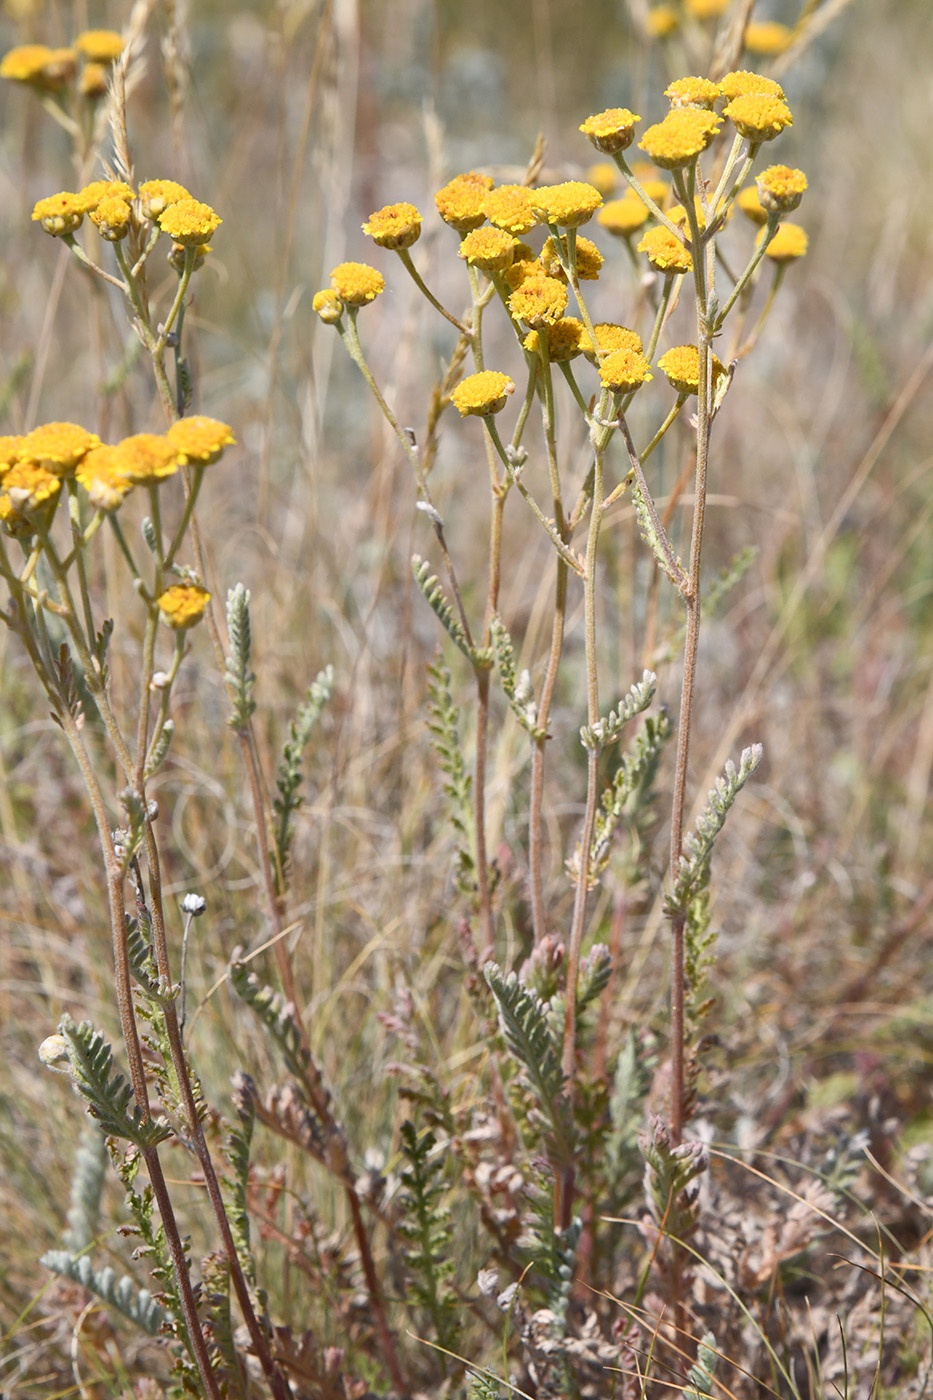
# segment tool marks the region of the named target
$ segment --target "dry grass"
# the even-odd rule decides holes
[[[807,169],[810,256],[794,273],[718,424],[707,559],[714,570],[752,543],[757,559],[704,634],[690,791],[699,804],[727,756],[760,739],[767,758],[717,849],[715,1007],[695,1129],[716,1148],[694,1246],[706,1261],[693,1301],[698,1331],[710,1326],[723,1357],[716,1394],[763,1395],[739,1369],[768,1375],[777,1395],[916,1395],[931,1351],[921,1309],[900,1290],[929,1299],[930,1133],[933,678],[931,591],[929,195],[929,17],[925,0],[848,9],[784,79],[796,124],[780,159]],[[217,596],[240,579],[252,590],[260,758],[271,775],[294,710],[316,672],[332,663],[337,691],[310,748],[288,905],[289,944],[313,1042],[358,1159],[394,1174],[407,1065],[429,1063],[458,1111],[478,1093],[488,1034],[467,999],[451,840],[425,720],[425,673],[438,633],[410,577],[409,555],[431,551],[408,467],[309,299],[342,257],[375,259],[357,227],[373,208],[399,198],[430,208],[432,189],[457,168],[517,172],[543,129],[548,171],[577,175],[588,159],[575,129],[586,114],[618,100],[647,113],[661,71],[608,3],[436,6],[403,0],[337,4],[198,5],[164,68],[164,15],[148,17],[144,72],[131,100],[130,135],[138,176],[179,178],[225,216],[193,307],[197,409],[234,423],[241,448],[207,485],[200,515]],[[131,1394],[153,1354],[97,1321],[36,1263],[61,1237],[82,1110],[76,1096],[37,1065],[36,1047],[65,1010],[117,1034],[105,906],[89,809],[14,638],[0,632],[0,1038],[0,1375],[7,1394],[37,1396]],[[113,437],[160,426],[144,360],[103,392],[132,342],[119,305],[98,294],[28,222],[33,200],[72,181],[65,142],[26,92],[1,91],[3,391],[9,431],[71,417]],[[188,957],[189,1044],[210,1101],[227,1113],[230,1074],[244,1067],[262,1084],[279,1073],[266,1042],[225,981],[231,951],[265,944],[252,823],[220,678],[198,637],[175,694],[181,739],[156,784],[170,907],[189,888],[210,897]],[[334,1186],[306,1157],[268,1141],[257,1151],[257,1247],[274,1316],[335,1346],[368,1328],[344,1301],[326,1321],[307,1303],[328,1277],[322,1258],[345,1222]],[[620,863],[594,901],[590,928],[619,952],[608,1034],[618,1044],[632,1028],[660,1055],[665,1042],[667,989],[661,827],[648,880],[629,890]],[[503,708],[493,716],[489,839],[502,873],[498,961],[511,967],[531,946],[524,892],[527,747]],[[452,343],[397,276],[366,322],[367,350],[399,418],[423,433],[429,387]],[[677,623],[662,599],[653,634],[636,528],[623,508],[607,527],[605,667],[621,694]],[[445,425],[432,486],[471,608],[479,610],[486,493],[473,439]],[[571,847],[585,785],[576,736],[583,712],[583,668],[571,669],[554,710],[548,890],[556,928],[572,900],[557,853]],[[514,502],[502,608],[539,662],[548,641],[547,544]],[[196,1248],[210,1245],[209,1222],[181,1152],[167,1161]],[[602,1283],[622,1300],[600,1314],[624,1316],[643,1259],[635,1245]],[[0,22],[3,44],[64,35],[53,6],[22,26]],[[113,659],[114,694],[131,694],[139,645],[125,627]],[[129,616],[117,558],[105,559],[98,582],[116,618]],[[444,229],[419,244],[419,266],[452,281]],[[467,1329],[484,1364],[497,1365],[487,1319]],[[680,674],[673,661],[658,665],[661,698],[676,707]],[[455,1248],[481,1267],[484,1244],[471,1223]],[[432,1361],[410,1346],[415,1385],[437,1385]],[[674,447],[657,462],[662,499],[681,466]],[[382,1235],[389,1294],[405,1281]],[[468,726],[469,677],[451,664]],[[119,1192],[108,1187],[104,1219],[120,1220]],[[100,1247],[127,1262],[123,1243],[110,1233]],[[654,1327],[652,1292],[637,1304]],[[580,656],[579,615],[567,651]],[[360,1379],[384,1394],[384,1375]]]

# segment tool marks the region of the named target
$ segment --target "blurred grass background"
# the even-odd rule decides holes
[[[360,320],[368,355],[400,419],[422,432],[431,387],[452,337],[358,227],[381,204],[410,199],[426,216],[416,263],[449,305],[464,295],[452,234],[433,217],[433,189],[464,168],[519,179],[540,133],[546,138],[545,178],[582,178],[592,154],[576,128],[589,113],[620,104],[657,121],[669,77],[704,70],[686,39],[648,44],[637,5],[608,0],[434,3],[423,0],[95,5],[6,0],[0,42],[66,43],[80,27],[140,23],[146,63],[128,105],[136,178],[177,178],[224,217],[194,297],[196,408],[233,424],[240,446],[206,484],[201,515],[218,598],[239,579],[251,587],[264,759],[270,773],[298,700],[321,666],[335,665],[338,696],[312,748],[289,917],[314,1037],[362,1155],[367,1131],[383,1141],[395,1110],[380,1086],[397,1048],[374,1016],[410,984],[425,1028],[440,1026],[457,1002],[443,973],[457,961],[449,840],[424,723],[425,665],[438,641],[432,619],[410,583],[409,555],[432,548],[408,469],[331,332],[311,315],[311,296],[339,260],[370,260],[385,272],[390,289]],[[823,1114],[869,1130],[874,1150],[893,1172],[907,1145],[927,1160],[930,1129],[933,679],[931,432],[933,19],[927,0],[853,0],[782,78],[795,121],[775,158],[806,170],[809,256],[792,270],[756,351],[743,361],[716,432],[707,562],[712,574],[750,543],[757,560],[704,633],[692,785],[700,802],[725,756],[761,739],[767,759],[723,841],[715,868],[720,1046],[709,1086],[717,1136],[780,1146]],[[0,1322],[12,1375],[21,1372],[32,1324],[14,1325],[47,1278],[35,1261],[60,1233],[80,1107],[65,1085],[40,1074],[35,1048],[65,1009],[112,1029],[108,937],[87,805],[17,645],[0,632]],[[112,437],[162,426],[120,302],[89,282],[28,219],[38,197],[77,185],[68,142],[30,94],[6,83],[0,91],[0,394],[7,433],[69,417]],[[219,981],[233,946],[263,941],[248,810],[225,720],[224,688],[198,638],[176,691],[182,736],[157,786],[172,892],[201,889],[211,901],[189,961],[192,1048],[211,1093],[222,1100],[232,1068],[262,1051]],[[475,437],[445,421],[432,485],[470,601],[481,606],[486,473]],[[645,665],[647,561],[624,509],[606,532],[607,691],[622,693]],[[663,1025],[666,956],[658,902],[649,900],[624,921],[622,1020]],[[505,723],[495,728],[491,836],[507,879],[521,885],[524,742]],[[512,500],[503,611],[529,623],[543,649],[538,587],[548,550]],[[555,714],[553,832],[572,839],[583,785],[575,748],[583,692],[567,683]],[[131,696],[136,641],[116,559],[100,576],[114,615],[127,619],[114,660],[114,692]],[[623,321],[635,294],[623,252],[599,238],[617,278],[604,275],[598,314]],[[501,960],[513,958],[528,942],[517,896],[503,920]],[[682,464],[673,446],[655,462],[663,494]],[[677,708],[677,667],[660,666],[662,697]],[[618,892],[610,882],[593,922],[606,927]],[[759,16],[793,22],[795,6],[776,2]],[[550,879],[556,911],[566,897],[556,856]],[[933,1192],[933,1162],[918,1179]]]

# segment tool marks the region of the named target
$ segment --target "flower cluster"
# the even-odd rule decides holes
[[[222,221],[211,207],[194,199],[182,185],[170,180],[158,179],[142,182],[137,191],[124,181],[97,180],[76,192],[64,191],[38,200],[31,216],[49,235],[71,239],[87,216],[107,241],[118,242],[134,232],[141,237],[150,233],[165,232],[173,241],[173,254],[192,247],[199,253],[209,252],[209,240]]]
[[[106,93],[109,67],[121,56],[125,42],[118,31],[95,29],[80,32],[69,47],[51,48],[43,44],[24,44],[9,50],[0,62],[0,77],[28,86],[38,92],[60,94],[74,81],[79,98],[92,102]]]

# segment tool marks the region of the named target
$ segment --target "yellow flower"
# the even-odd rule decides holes
[[[736,199],[736,204],[743,213],[755,224],[762,225],[767,222],[767,212],[761,204],[758,190],[756,185],[751,185],[741,190]]]
[[[725,75],[720,81],[719,86],[722,97],[729,102],[740,96],[752,93],[768,94],[783,100],[784,92],[780,85],[774,80],[747,70],[735,70]]]
[[[578,278],[582,280],[597,280],[603,263],[602,256],[595,244],[580,235],[576,241],[576,261]],[[553,237],[549,237],[541,249],[541,263],[547,275],[566,280],[557,246]],[[567,241],[564,237],[560,242],[564,259],[568,259]]]
[[[167,207],[159,217],[158,221],[161,229],[176,242],[186,247],[202,245],[207,243],[222,221],[212,208],[191,198],[178,200]]]
[[[586,181],[599,190],[600,194],[605,198],[612,194],[616,189],[618,181],[618,170],[612,162],[597,162],[589,167],[586,172]]]
[[[744,46],[749,53],[768,57],[774,57],[784,52],[789,46],[793,37],[793,32],[787,25],[774,21],[750,22],[744,32]]]
[[[806,231],[798,225],[790,223],[781,223],[766,250],[766,256],[778,264],[784,264],[804,256],[808,248],[808,237]],[[763,237],[766,230],[761,230],[758,241]]]
[[[340,320],[343,309],[343,303],[335,291],[329,289],[318,291],[314,296],[312,302],[312,308],[325,324],[335,324]]]
[[[484,272],[501,271],[510,266],[518,243],[513,236],[498,228],[490,226],[477,228],[466,234],[461,243],[458,256]]]
[[[470,171],[456,177],[435,194],[435,204],[442,219],[458,231],[465,234],[485,223],[486,216],[483,207],[487,193],[493,188],[494,179]]]
[[[100,201],[88,216],[97,227],[105,240],[113,242],[121,240],[129,233],[131,218],[131,210],[129,205],[124,199],[117,197],[110,197]]]
[[[799,206],[807,186],[807,178],[802,170],[776,165],[768,168],[759,175],[757,181],[757,193],[764,211],[779,212],[791,212]]]
[[[59,476],[38,463],[28,460],[20,460],[11,467],[4,477],[3,486],[13,511],[25,515],[35,510],[47,501],[58,496],[62,482]]]
[[[662,226],[657,226],[647,231],[638,246],[638,251],[645,252],[651,265],[655,270],[667,274],[680,274],[690,272],[693,266],[691,254],[684,245],[669,230]]]
[[[483,204],[483,209],[486,216],[493,225],[514,235],[519,236],[531,230],[537,222],[533,208],[532,192],[528,187],[520,185],[504,185],[486,194]]]
[[[421,215],[415,206],[409,203],[397,203],[382,208],[371,215],[369,221],[362,226],[362,231],[372,237],[377,246],[393,250],[407,249],[417,241],[421,233]]]
[[[232,430],[227,424],[206,416],[193,416],[177,420],[169,429],[165,436],[189,465],[204,466],[215,463],[220,457],[225,447],[236,443]]]
[[[719,130],[721,119],[717,114],[698,108],[671,109],[661,122],[647,129],[639,146],[648,154],[654,163],[662,168],[671,170],[691,164],[711,142]]]
[[[711,110],[720,93],[718,84],[706,78],[690,76],[678,79],[669,84],[664,94],[670,100],[672,108],[689,107],[693,106]]]
[[[724,115],[731,120],[740,134],[749,141],[757,143],[773,139],[794,122],[790,110],[781,99],[767,93],[749,93],[732,100],[724,109]]]
[[[590,220],[603,202],[601,194],[594,186],[578,181],[569,181],[554,185],[540,187],[532,192],[532,203],[535,215],[540,222],[570,228],[577,228]]]
[[[78,35],[74,41],[74,47],[89,61],[101,64],[111,62],[119,56],[123,50],[125,42],[119,33],[112,30],[97,29],[84,31]]]
[[[544,328],[549,361],[553,362],[568,361],[581,353],[586,333],[583,323],[574,317],[563,317]],[[524,339],[523,345],[526,350],[534,354],[538,353],[540,331],[532,329]]]
[[[75,471],[76,480],[85,490],[94,509],[108,512],[117,509],[133,487],[133,482],[121,467],[121,459],[116,449],[106,445],[101,445],[89,451]]]
[[[133,484],[153,484],[174,474],[180,465],[180,455],[178,449],[164,436],[142,433],[121,440],[114,448],[115,469],[130,479]]]
[[[27,461],[60,477],[70,476],[87,452],[100,444],[100,437],[80,426],[69,422],[52,422],[35,428],[21,440],[19,455],[21,461]]]
[[[19,459],[21,446],[24,439],[19,435],[2,435],[0,439],[0,482],[9,470]]]
[[[642,119],[626,108],[606,109],[601,113],[588,117],[578,129],[591,141],[596,149],[606,154],[613,154],[627,148],[634,138],[634,127]]]
[[[15,47],[7,52],[0,63],[0,77],[13,81],[28,83],[34,83],[41,80],[41,76],[51,52],[47,45],[29,44]]]
[[[659,4],[650,9],[644,21],[645,32],[649,38],[666,38],[678,28],[680,21],[677,11],[670,4]]]
[[[539,259],[530,256],[522,258],[514,257],[511,265],[503,272],[503,280],[510,289],[516,290],[530,277],[545,275],[542,263]]]
[[[723,13],[731,2],[731,0],[684,0],[685,10],[695,18],[702,20],[716,17]]]
[[[498,412],[504,407],[507,397],[514,392],[515,384],[508,375],[493,371],[483,371],[466,377],[451,393],[451,401],[462,416],[472,415],[487,416]]]
[[[159,179],[143,182],[139,187],[139,195],[142,217],[149,220],[156,220],[169,206],[182,200],[191,198],[189,192],[181,184],[170,180]]]
[[[580,344],[581,350],[594,364],[598,358],[620,350],[641,354],[643,350],[642,339],[636,332],[618,323],[596,323],[594,327],[596,350],[588,333],[584,330]]]
[[[617,393],[630,393],[653,378],[648,362],[641,353],[633,349],[619,349],[611,352],[599,364],[600,378],[604,386]]]
[[[80,195],[69,192],[61,192],[56,195],[44,198],[35,204],[32,214],[32,221],[39,221],[44,231],[54,236],[61,236],[73,233],[81,224],[86,207]]]
[[[191,583],[181,583],[170,586],[156,601],[164,622],[174,630],[184,630],[192,627],[200,621],[212,596],[203,586]]]
[[[89,212],[96,208],[102,200],[110,198],[119,198],[128,203],[135,197],[132,187],[123,181],[98,180],[84,186],[77,197],[82,201],[85,212]]]
[[[649,217],[649,210],[639,197],[631,192],[619,199],[611,201],[604,205],[597,215],[597,222],[610,233],[620,237],[628,237],[644,225]]]
[[[698,393],[699,381],[699,353],[696,345],[687,344],[674,347],[661,356],[658,362],[658,367],[665,374],[673,388],[679,393],[687,395]],[[715,355],[711,355],[712,363],[712,382],[714,391],[718,381],[726,371],[724,365]]]
[[[522,321],[531,328],[539,329],[559,319],[564,314],[567,304],[567,292],[564,284],[554,278],[541,273],[527,277],[509,298],[509,309],[514,319]]]
[[[375,269],[363,263],[346,262],[332,270],[331,277],[332,288],[344,304],[355,306],[361,306],[372,302],[385,288],[384,277]]]
[[[79,87],[80,95],[86,99],[95,99],[104,96],[107,90],[108,70],[106,66],[95,62],[86,62],[82,70]]]
[[[184,271],[187,259],[185,243],[174,242],[167,256],[166,260],[180,276]],[[213,251],[210,244],[202,244],[196,246],[192,272],[200,268],[208,255]]]

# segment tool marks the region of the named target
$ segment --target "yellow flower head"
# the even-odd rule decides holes
[[[511,265],[518,242],[512,235],[496,227],[478,227],[465,235],[460,245],[459,256],[469,264],[487,272],[503,270]]]
[[[128,203],[135,197],[134,191],[130,185],[123,181],[98,180],[90,183],[82,188],[77,197],[82,203],[85,212],[89,212],[97,208],[101,201],[110,198],[119,198]]]
[[[36,202],[32,214],[32,221],[38,221],[46,232],[54,236],[71,235],[81,224],[86,207],[80,195],[69,192],[61,192]]]
[[[47,502],[57,497],[61,486],[61,477],[39,464],[30,460],[21,460],[12,466],[4,477],[3,488],[10,502],[12,511],[24,515],[31,513]]]
[[[180,465],[180,455],[177,448],[165,436],[143,433],[124,438],[114,449],[115,469],[127,477],[134,484],[154,484],[174,474]]]
[[[615,192],[618,182],[618,169],[611,161],[593,163],[586,171],[587,182],[595,187],[605,199]]]
[[[2,435],[0,439],[0,481],[2,481],[8,471],[20,458],[20,451],[23,441],[22,435]]]
[[[697,19],[704,20],[719,17],[728,7],[732,0],[684,0],[684,5],[687,12]]]
[[[111,30],[97,29],[84,31],[78,35],[74,41],[74,48],[89,61],[102,64],[111,62],[121,54],[126,44],[119,32]]]
[[[472,415],[487,416],[498,412],[504,407],[507,397],[514,392],[515,386],[510,377],[503,373],[492,371],[483,371],[466,377],[451,393],[451,401],[462,416]]]
[[[669,230],[662,226],[656,226],[646,232],[638,246],[638,251],[646,253],[650,264],[654,270],[670,275],[687,273],[691,271],[693,266],[691,254],[684,245]]]
[[[485,223],[486,217],[483,206],[487,194],[494,187],[494,179],[470,171],[456,177],[435,194],[435,204],[442,219],[458,231],[465,234]]]
[[[654,163],[662,168],[671,170],[691,164],[710,144],[719,130],[721,119],[717,114],[704,109],[691,107],[671,110],[660,123],[648,128],[638,146],[646,152]]]
[[[393,250],[407,249],[417,241],[421,233],[421,215],[415,206],[409,203],[397,203],[382,208],[371,215],[369,221],[362,226],[362,231],[372,237],[377,246]]]
[[[749,93],[732,100],[724,109],[724,115],[731,120],[740,134],[749,141],[757,143],[773,139],[794,122],[790,110],[781,99],[767,93]]]
[[[314,296],[312,302],[312,308],[325,324],[334,325],[340,320],[343,310],[343,303],[335,291],[329,289],[318,291]]]
[[[186,198],[170,204],[159,217],[158,221],[161,229],[176,242],[186,247],[207,244],[222,221],[212,208],[191,198]]]
[[[767,222],[767,212],[763,207],[760,201],[757,185],[752,185],[740,190],[735,202],[739,209],[755,224],[762,225]]]
[[[776,263],[784,264],[802,257],[806,254],[808,247],[808,237],[806,231],[798,225],[790,223],[781,223],[766,249],[766,256]],[[763,237],[766,230],[761,230],[758,242]]]
[[[807,186],[807,178],[802,170],[776,165],[768,168],[759,175],[757,181],[757,193],[764,211],[777,212],[791,212],[799,206]]]
[[[89,451],[75,471],[76,480],[83,487],[95,509],[107,512],[116,510],[133,488],[134,483],[121,467],[119,453],[112,446],[102,445]]]
[[[621,198],[611,201],[604,205],[597,215],[597,222],[610,233],[620,237],[628,237],[639,229],[649,220],[649,209],[633,191]]]
[[[69,422],[54,422],[36,427],[22,439],[19,454],[20,461],[27,461],[60,477],[70,476],[87,452],[99,444],[99,437],[80,426]]]
[[[642,339],[636,332],[618,323],[596,323],[594,327],[596,350],[588,333],[584,330],[580,344],[581,351],[594,363],[600,358],[617,351],[626,351],[641,354],[643,350]]]
[[[163,620],[174,630],[185,630],[194,626],[201,620],[212,595],[200,585],[188,582],[171,585],[156,601]]]
[[[581,353],[586,333],[583,323],[575,317],[563,317],[543,329],[546,339],[548,358],[551,362],[569,361]],[[523,347],[531,353],[537,354],[542,331],[533,330],[524,338]]]
[[[678,393],[686,395],[697,394],[699,386],[699,357],[697,345],[688,344],[674,347],[661,356],[657,364],[672,386]],[[712,380],[714,392],[718,381],[726,371],[724,366],[717,356],[712,355]]]
[[[533,329],[539,329],[559,319],[564,314],[567,304],[567,292],[564,284],[554,278],[542,273],[527,277],[509,298],[509,310],[514,319],[521,321]]]
[[[774,21],[750,22],[746,28],[744,36],[744,46],[749,53],[761,56],[772,57],[779,55],[788,48],[793,37],[793,32],[787,25]]]
[[[347,262],[339,265],[331,271],[331,282],[333,290],[344,304],[359,307],[371,302],[385,290],[385,280],[377,270],[366,264]]]
[[[774,80],[747,70],[735,70],[725,75],[719,82],[720,93],[727,103],[739,97],[753,93],[768,94],[783,100],[784,92],[780,85]]]
[[[606,154],[613,154],[627,148],[633,142],[635,125],[642,119],[626,108],[606,109],[601,113],[588,117],[579,129],[591,142],[596,149]]]
[[[483,209],[486,216],[493,225],[516,236],[529,232],[535,225],[537,221],[534,213],[532,192],[528,187],[520,185],[504,185],[486,194],[483,203]]]
[[[597,280],[603,264],[603,258],[595,244],[590,240],[581,236],[576,239],[576,262],[578,278],[582,280]],[[566,280],[557,245],[553,237],[549,237],[543,246],[541,253],[541,263],[547,275]],[[560,249],[566,262],[568,258],[567,241],[564,237],[560,242]]]
[[[622,348],[609,353],[599,364],[600,378],[604,386],[617,393],[631,393],[653,378],[648,362],[641,353],[633,349]]]
[[[183,199],[191,199],[189,192],[179,183],[169,180],[158,179],[144,182],[139,186],[139,196],[142,217],[149,220],[156,220],[171,205]]]
[[[202,467],[217,462],[225,447],[236,443],[232,430],[227,424],[206,416],[193,416],[180,419],[171,425],[165,436],[181,455],[187,464]]]
[[[510,289],[515,290],[521,286],[525,280],[531,277],[546,275],[540,260],[530,256],[522,258],[514,257],[511,266],[507,268],[503,274],[503,280]],[[528,245],[518,245],[523,248]]]
[[[101,200],[88,216],[96,226],[105,240],[113,242],[121,240],[128,234],[131,222],[131,208],[124,199],[117,197],[111,197]]]
[[[0,63],[0,77],[13,81],[28,83],[41,82],[42,74],[51,52],[48,46],[40,44],[29,44],[15,47],[7,52]]]
[[[104,96],[107,90],[108,70],[106,66],[95,62],[86,62],[81,73],[79,87],[80,95],[86,99],[96,99]]]
[[[674,7],[668,4],[659,4],[650,9],[644,21],[645,32],[648,37],[663,39],[670,36],[679,26],[680,18]]]
[[[601,194],[594,186],[578,181],[569,181],[554,185],[540,187],[532,192],[532,203],[535,215],[540,222],[569,228],[577,228],[590,220],[603,202]]]
[[[670,101],[672,108],[697,107],[711,110],[720,93],[719,85],[708,79],[700,77],[685,77],[673,81],[665,90],[664,94]]]

